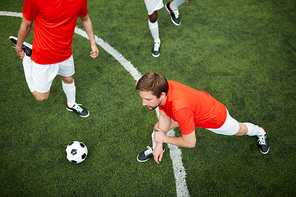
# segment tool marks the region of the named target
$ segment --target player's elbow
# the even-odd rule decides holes
[[[183,136],[183,141],[185,145],[186,148],[194,148],[196,143],[196,140],[195,133],[193,130],[193,132],[187,135],[183,135],[182,138]]]
[[[195,147],[195,143],[190,143],[189,145],[188,143],[188,148],[194,148]]]
[[[187,145],[188,148],[194,148],[196,144],[196,140],[191,140],[193,141],[190,141]]]

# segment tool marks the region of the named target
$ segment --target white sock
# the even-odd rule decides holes
[[[264,130],[257,125],[255,125],[251,123],[242,123],[245,124],[247,127],[248,131],[246,135],[253,136],[258,136],[264,134]]]
[[[154,149],[156,145],[156,142],[153,141],[153,136],[154,138],[155,131],[153,129],[152,136],[152,145],[153,145],[152,149]]]
[[[65,93],[66,94],[68,107],[73,107],[75,103],[76,92],[76,88],[74,83],[74,79],[72,84],[67,84],[62,81],[62,84],[63,90]]]
[[[149,28],[151,32],[153,39],[154,37],[154,42],[160,42],[159,35],[158,21],[154,22],[156,23],[151,23],[148,18],[148,22]]]
[[[30,57],[25,55],[23,59],[23,67],[25,75],[25,78],[29,88],[32,93],[35,90],[33,80],[32,67],[33,63]]]
[[[170,7],[173,11],[174,10],[178,9],[179,6],[185,2],[187,1],[185,0],[175,0],[171,2]]]

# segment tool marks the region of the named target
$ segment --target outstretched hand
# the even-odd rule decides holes
[[[99,52],[98,48],[97,48],[96,44],[92,45],[91,46],[92,52],[91,50],[90,55],[92,58],[96,58],[98,56]]]
[[[164,141],[165,136],[166,138],[166,133],[162,130],[158,128],[155,131],[153,139],[154,142],[156,142],[156,147],[154,148],[152,153],[153,153],[154,158],[155,162],[159,164],[159,163],[162,159],[163,155],[163,145],[162,145]]]
[[[157,144],[155,148],[154,148],[152,153],[154,157],[155,162],[159,164],[159,163],[162,159],[163,155],[163,148],[162,144]]]

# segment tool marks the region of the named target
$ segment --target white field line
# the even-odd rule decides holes
[[[172,160],[173,164],[174,174],[176,182],[176,187],[177,197],[185,197],[190,196],[189,193],[187,186],[186,179],[186,173],[182,160],[182,153],[178,146],[168,144],[168,146],[170,150],[170,156]],[[137,82],[141,77],[142,76],[140,72],[127,60],[116,50],[112,47],[106,42],[100,38],[96,36],[95,37],[96,43],[100,46],[117,60],[132,76]],[[0,16],[5,16],[22,17],[22,13],[0,11]],[[77,27],[75,27],[75,33],[80,35],[86,38],[87,39],[89,39],[85,31]],[[170,130],[168,133],[169,136],[175,136],[175,134],[174,130]],[[158,118],[159,116],[159,112],[158,107],[156,111]]]
[[[22,13],[11,12],[1,11],[0,12],[0,16],[9,16],[18,17],[22,17]]]

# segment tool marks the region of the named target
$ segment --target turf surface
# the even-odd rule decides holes
[[[178,81],[197,89],[206,91],[225,104],[232,116],[241,122],[252,122],[264,127],[268,133],[271,148],[267,155],[263,155],[259,152],[255,137],[232,137],[214,134],[203,129],[196,129],[197,143],[194,149],[181,148],[189,194],[195,196],[295,196],[296,175],[295,164],[295,143],[296,65],[296,2],[292,0],[277,1],[231,0],[214,1],[212,0],[200,1],[193,0],[179,7],[182,24],[177,28],[170,20],[170,16],[164,8],[158,12],[158,21],[160,29],[161,54],[157,59],[150,56],[153,42],[147,23],[147,12],[143,1],[95,0],[88,1],[89,13],[92,20],[95,34],[117,50],[143,74],[150,71],[162,73],[168,79]],[[157,118],[154,112],[150,112],[141,106],[141,100],[135,88],[135,82],[131,75],[109,54],[99,47],[100,53],[98,58],[92,60],[89,56],[90,48],[89,41],[78,35],[74,35],[73,52],[76,67],[75,82],[77,90],[77,101],[89,110],[91,114],[88,118],[81,118],[65,109],[65,97],[59,77],[54,80],[48,101],[37,102],[30,93],[25,81],[20,58],[16,54],[8,37],[12,35],[16,36],[21,22],[21,18],[4,16],[0,16],[1,31],[0,36],[1,49],[0,53],[1,117],[0,148],[2,155],[0,162],[1,177],[0,196],[176,196],[176,186],[171,159],[167,151],[160,165],[152,161],[138,163],[135,157],[151,143],[151,132]],[[65,156],[65,147],[73,140],[83,141],[88,147],[89,155],[83,163],[76,165],[69,163]],[[21,12],[23,0],[10,1],[4,0],[0,2],[1,11]],[[34,35],[31,31],[26,41],[31,43]],[[79,19],[76,26],[83,28]],[[175,135],[180,135],[178,128]]]

